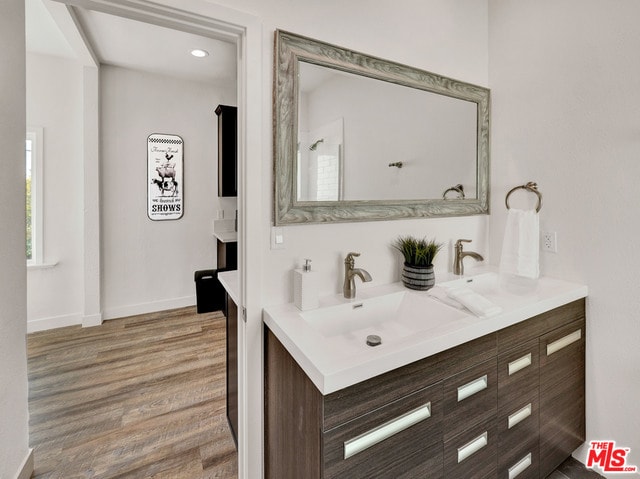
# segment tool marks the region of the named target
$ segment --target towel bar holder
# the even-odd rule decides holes
[[[525,183],[527,184],[517,186],[511,189],[507,194],[505,198],[505,204],[507,209],[510,209],[509,202],[509,196],[515,191],[520,189],[524,189],[533,193],[537,195],[538,199],[537,207],[536,208],[536,212],[540,211],[542,204],[542,194],[538,191],[537,184],[538,183],[532,182]]]
[[[456,199],[465,199],[465,197],[464,188],[462,184],[458,184],[456,185],[451,187],[445,190],[442,196],[442,199],[448,199],[447,194],[452,191],[456,192],[458,194],[458,198]]]

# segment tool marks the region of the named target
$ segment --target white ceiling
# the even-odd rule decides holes
[[[236,48],[234,44],[111,15],[80,9],[75,10],[91,47],[101,64],[112,65],[192,80],[209,82],[222,86],[234,86],[236,81]],[[65,35],[53,19],[44,3],[51,0],[26,0],[26,17],[27,51],[66,57],[74,57],[73,49],[69,45]],[[189,52],[196,48],[209,51],[209,56],[202,58],[193,57]]]
[[[42,0],[25,0],[25,10],[26,20],[25,24],[26,36],[26,51],[31,52],[68,58],[75,58],[75,53],[55,22],[46,7],[43,5]]]

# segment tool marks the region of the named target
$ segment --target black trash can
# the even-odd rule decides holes
[[[219,281],[217,277],[218,270],[214,269],[195,271],[194,276],[196,287],[197,314],[215,311],[223,310],[225,305],[225,289]]]

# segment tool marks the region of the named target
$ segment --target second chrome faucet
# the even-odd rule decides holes
[[[465,256],[470,256],[478,261],[483,261],[484,259],[481,255],[475,252],[471,251],[463,251],[463,242],[470,243],[471,240],[464,239],[460,239],[456,241],[455,248],[455,253],[453,267],[453,274],[458,275],[464,275],[464,267],[463,260]]]
[[[364,282],[368,282],[372,281],[372,277],[366,270],[359,268],[355,268],[355,259],[353,258],[360,256],[360,253],[350,252],[346,257],[344,261],[344,278],[343,293],[345,298],[350,299],[354,299],[356,294],[355,277],[356,275]]]

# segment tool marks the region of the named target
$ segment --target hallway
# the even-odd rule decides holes
[[[35,479],[72,478],[182,478],[237,478],[237,456],[225,414],[225,319],[221,312],[196,315],[194,307],[163,312],[112,320],[94,328],[68,327],[28,335],[28,355],[30,443],[35,450]]]

